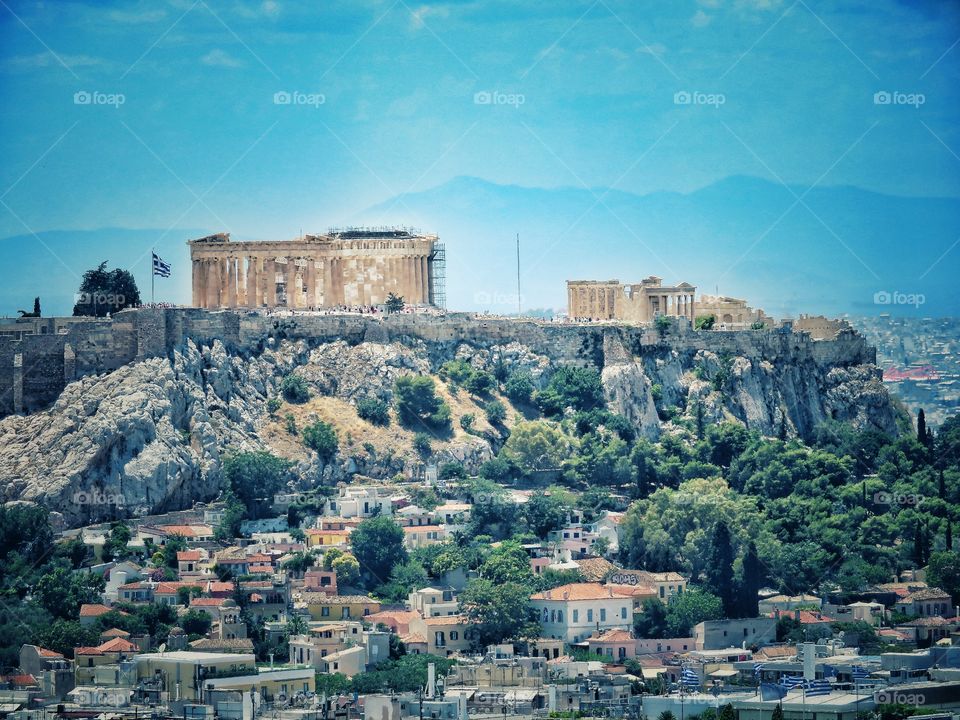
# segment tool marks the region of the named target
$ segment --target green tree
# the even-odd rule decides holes
[[[571,453],[571,444],[567,437],[555,423],[542,421],[516,422],[499,455],[525,471],[551,469],[559,468],[561,464]]]
[[[570,366],[562,366],[553,374],[546,388],[538,394],[536,400],[542,411],[547,415],[558,415],[567,407],[587,411],[605,406],[605,402],[599,373],[592,369]]]
[[[516,640],[536,638],[541,633],[536,614],[529,604],[529,591],[525,584],[513,582],[498,583],[484,578],[469,580],[466,588],[460,595],[461,610],[465,613],[476,630],[476,635],[472,642],[478,649],[507,640]]]
[[[447,429],[450,423],[450,408],[436,395],[434,379],[428,376],[405,375],[396,380],[394,386],[394,401],[400,421],[409,426],[425,425],[429,427]]]
[[[421,432],[416,432],[412,440],[412,447],[417,453],[423,457],[429,456],[432,451],[431,437],[427,433]]]
[[[702,316],[697,316],[694,325],[696,330],[712,330],[716,321],[716,316],[712,314]]]
[[[361,522],[350,535],[351,552],[360,564],[361,573],[368,578],[369,586],[381,584],[390,576],[394,566],[407,562],[408,556],[404,544],[404,530],[390,518],[385,516],[367,519]]]
[[[133,276],[129,271],[118,268],[111,271],[107,271],[107,261],[103,261],[97,268],[84,272],[78,294],[78,299],[73,309],[73,316],[88,316],[103,317],[129,307],[137,307],[141,304],[140,294]]]
[[[41,576],[34,589],[34,599],[54,617],[66,620],[73,620],[78,617],[81,604],[98,602],[105,583],[102,576],[84,572],[72,572],[61,567],[57,567],[48,573]]]
[[[306,403],[310,397],[310,393],[309,388],[305,379],[299,375],[292,373],[285,376],[281,382],[280,387],[281,393],[288,403],[301,404]]]
[[[927,569],[927,582],[932,587],[939,587],[951,595],[955,604],[960,603],[960,554],[954,551],[945,551],[932,553]]]
[[[721,600],[725,617],[736,617],[736,594],[733,569],[734,553],[729,529],[725,521],[721,520],[715,524],[711,541],[711,546],[705,574],[706,585]]]
[[[372,397],[366,397],[357,401],[356,408],[359,417],[375,425],[385,426],[389,425],[390,420],[389,413],[389,408],[386,402],[378,398]]]
[[[667,636],[667,610],[663,602],[654,598],[649,598],[644,601],[639,611],[634,613],[634,630],[640,638],[659,638]]]
[[[259,507],[265,500],[272,500],[274,494],[283,488],[288,478],[291,463],[265,451],[241,452],[227,457],[223,463],[223,471],[230,488],[247,510],[249,517],[258,518],[267,509]]]
[[[528,404],[535,389],[531,375],[525,371],[516,371],[510,374],[505,384],[504,391],[507,397],[515,404]]]
[[[562,528],[568,509],[557,495],[553,494],[549,495],[541,491],[533,493],[524,505],[522,510],[525,521],[531,532],[539,538],[545,538],[550,531]]]
[[[667,608],[667,630],[670,637],[690,637],[694,626],[702,621],[720,619],[724,617],[722,602],[718,597],[706,591],[695,588],[688,588],[688,590],[674,597]]]
[[[358,560],[353,555],[345,554],[332,561],[330,569],[336,573],[338,587],[343,587],[354,586],[359,582],[361,574]]]
[[[387,296],[385,303],[386,311],[391,314],[401,312],[405,306],[405,302],[403,297],[390,292]]]
[[[751,618],[759,616],[759,591],[766,581],[766,568],[760,560],[757,551],[755,543],[751,539],[747,544],[743,555],[741,567],[741,579],[738,586],[737,595],[737,608],[736,617]]]
[[[506,409],[502,402],[498,400],[492,400],[484,404],[484,411],[488,421],[492,425],[499,425],[506,419]]]
[[[321,420],[317,420],[311,424],[305,427],[302,434],[305,445],[315,451],[321,460],[328,464],[336,456],[338,449],[338,440],[336,431],[332,424]]]
[[[212,618],[208,613],[202,610],[194,609],[189,609],[180,619],[182,628],[187,635],[194,635],[205,636],[210,630],[212,623]]]

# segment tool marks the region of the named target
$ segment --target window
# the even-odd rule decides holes
[[[621,619],[626,619],[627,617],[627,607],[622,605],[621,610]]]
[[[451,631],[450,634],[450,639],[453,640],[457,640],[459,636],[457,631]]]
[[[587,613],[587,622],[593,622],[593,610],[588,608]]]
[[[342,608],[342,618],[350,618],[351,615],[349,607],[346,607]]]
[[[572,612],[572,618],[574,623],[577,623],[579,620],[579,610],[575,609]]]
[[[606,621],[606,609],[601,607],[600,612],[600,619],[601,623]]]
[[[330,608],[326,606],[325,606],[321,608],[321,617],[329,617],[330,613]]]

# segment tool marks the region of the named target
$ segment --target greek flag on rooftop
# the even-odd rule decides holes
[[[869,678],[870,674],[868,671],[861,666],[857,665],[851,666],[851,674],[852,678],[856,680],[860,680]]]
[[[763,664],[759,662],[755,662],[753,666],[753,672],[755,676],[759,675],[761,671],[763,668]]]
[[[696,672],[688,668],[683,668],[681,674],[681,684],[688,686],[700,686],[700,679]]]
[[[171,264],[163,260],[154,252],[153,254],[153,274],[156,276],[168,278],[171,274]]]
[[[805,682],[804,687],[806,696],[811,697],[809,696],[829,695],[831,691],[831,684],[826,680],[813,680]]]
[[[801,686],[804,682],[803,678],[799,676],[783,676],[780,681],[780,686],[788,690]]]

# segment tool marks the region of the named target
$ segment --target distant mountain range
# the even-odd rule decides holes
[[[520,235],[521,297],[524,308],[566,306],[566,279],[616,279],[629,283],[653,274],[663,278],[665,285],[687,280],[701,291],[741,297],[779,317],[808,313],[872,315],[884,313],[939,316],[960,314],[960,296],[955,287],[960,258],[960,198],[887,196],[852,187],[789,188],[759,178],[734,176],[688,194],[661,192],[639,195],[603,188],[534,188],[498,184],[472,177],[458,177],[426,191],[398,195],[351,218],[356,224],[408,224],[439,233],[446,247],[448,307],[508,313],[517,311],[516,234]],[[190,274],[186,240],[213,230],[112,230],[54,231],[0,240],[0,266],[5,270],[0,290],[0,314],[12,314],[17,308],[30,309],[34,295],[42,295],[45,313],[68,312],[81,272],[107,258],[112,266],[133,267],[145,300],[149,299],[151,246],[174,265],[174,278],[158,281],[158,299],[189,302]]]

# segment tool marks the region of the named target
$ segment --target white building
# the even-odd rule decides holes
[[[595,583],[572,583],[554,589],[533,594],[530,599],[532,607],[537,610],[543,629],[543,636],[563,640],[570,643],[579,642],[593,635],[616,629],[630,630],[632,625],[632,599],[610,587]]]

